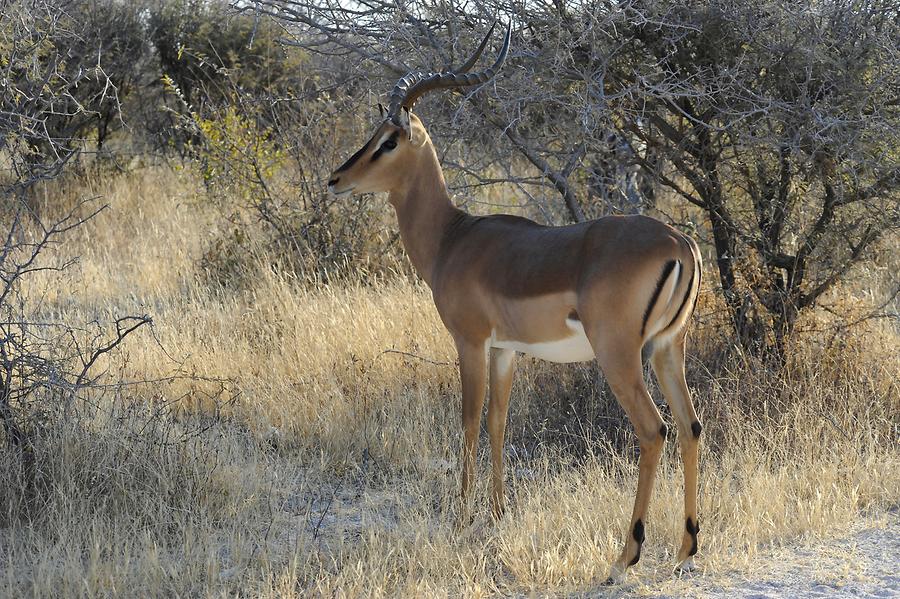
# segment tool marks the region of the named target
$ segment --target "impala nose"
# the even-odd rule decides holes
[[[329,194],[335,197],[340,197],[348,195],[352,193],[354,185],[352,185],[346,189],[338,190],[337,187],[341,179],[338,175],[328,181],[327,189]]]

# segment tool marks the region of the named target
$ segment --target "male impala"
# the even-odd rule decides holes
[[[483,72],[469,73],[490,38],[490,31],[472,58],[456,72],[410,74],[399,80],[392,93],[386,117],[370,140],[331,175],[328,187],[333,194],[387,192],[398,218],[402,242],[416,270],[432,290],[435,305],[458,350],[462,393],[463,456],[462,479],[463,514],[467,514],[489,362],[490,396],[487,419],[491,447],[493,476],[492,509],[498,518],[504,511],[503,448],[509,396],[517,351],[555,362],[576,362],[597,359],[612,390],[634,426],[640,445],[639,476],[636,497],[623,551],[612,567],[611,578],[616,581],[639,559],[644,535],[644,521],[667,428],[647,391],[642,375],[641,348],[652,347],[652,366],[677,424],[684,466],[685,490],[685,529],[677,558],[680,570],[692,570],[699,528],[696,505],[700,425],[683,375],[686,332],[699,293],[701,270],[699,249],[692,239],[659,221],[643,216],[612,216],[568,226],[549,227],[512,215],[474,216],[456,208],[451,201],[435,149],[420,119],[410,112],[416,100],[430,90],[479,85],[495,76],[507,56],[511,36],[508,28],[496,63]]]

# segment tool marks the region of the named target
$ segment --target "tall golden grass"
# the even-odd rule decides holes
[[[475,524],[457,531],[459,400],[452,345],[422,284],[405,278],[368,285],[314,286],[271,271],[265,254],[256,255],[252,287],[232,292],[207,285],[197,273],[198,260],[216,233],[216,221],[197,200],[193,180],[164,169],[148,169],[98,182],[83,181],[46,190],[53,202],[99,193],[111,207],[57,250],[82,258],[63,280],[32,279],[35,289],[48,289],[46,315],[76,323],[132,312],[150,312],[155,322],[102,365],[123,381],[157,381],[106,389],[77,419],[50,418],[34,431],[35,471],[27,472],[7,453],[0,467],[0,593],[12,596],[474,596],[587,592],[602,582],[621,542],[636,482],[636,449],[629,425],[593,365],[556,366],[521,358],[513,392],[508,444],[510,511],[500,523],[491,520],[487,506],[487,456],[482,454]],[[808,334],[794,343],[788,367],[779,374],[725,347],[716,296],[707,289],[692,338],[688,374],[705,430],[702,448],[700,577],[726,578],[737,569],[752,574],[758,558],[777,546],[841,534],[863,519],[875,522],[900,499],[898,331],[886,322],[870,321],[829,342],[827,335]],[[694,582],[670,575],[683,524],[678,444],[670,442],[659,471],[643,558],[627,582],[630,592],[691,594]],[[848,320],[861,307],[847,300]]]

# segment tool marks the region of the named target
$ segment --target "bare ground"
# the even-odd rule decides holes
[[[674,587],[661,592],[653,592],[653,582],[644,588],[624,587],[585,596],[612,597],[636,594],[662,599],[678,597],[697,597],[746,599],[819,598],[889,598],[900,597],[900,512],[895,510],[888,514],[855,526],[846,537],[823,540],[815,539],[774,549],[769,554],[759,553],[752,569],[718,572],[714,575],[706,575],[702,569],[690,577],[670,583],[662,583],[663,587]]]

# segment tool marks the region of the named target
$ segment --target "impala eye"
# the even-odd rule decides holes
[[[394,132],[389,138],[382,142],[380,146],[375,151],[372,155],[371,162],[373,162],[380,158],[383,154],[392,150],[396,148],[397,144],[397,139],[398,133]]]

